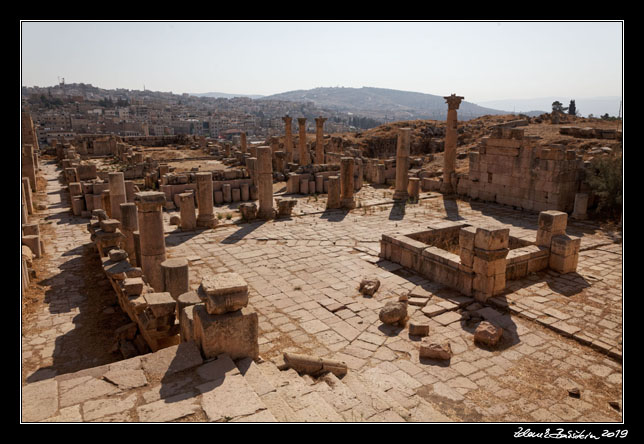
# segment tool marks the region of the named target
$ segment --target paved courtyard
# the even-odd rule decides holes
[[[168,223],[172,213],[165,213],[167,257],[185,257],[189,260],[191,288],[196,288],[208,274],[230,271],[240,274],[249,283],[249,304],[259,315],[260,355],[264,361],[278,362],[284,352],[304,353],[346,361],[350,374],[381,388],[394,402],[410,411],[428,404],[450,421],[537,422],[618,422],[622,420],[622,243],[609,233],[601,232],[594,223],[569,220],[567,234],[582,237],[577,272],[563,275],[547,270],[508,283],[505,293],[483,305],[378,257],[381,234],[392,234],[446,220],[460,220],[474,225],[492,221],[509,226],[511,236],[535,240],[538,213],[521,212],[505,206],[449,199],[435,193],[422,193],[418,204],[395,205],[389,200],[390,190],[364,187],[356,196],[361,206],[352,211],[324,211],[324,196],[300,196],[292,218],[267,222],[242,223],[236,217],[213,230],[182,232]],[[111,351],[114,330],[130,321],[119,307],[90,242],[85,219],[72,217],[54,163],[41,165],[47,183],[46,198],[50,208],[37,214],[45,245],[45,258],[36,261],[38,275],[27,297],[34,299],[23,314],[22,350],[23,385],[98,366],[116,363],[121,357]],[[449,339],[454,355],[448,363],[419,358],[419,338],[409,335],[408,328],[384,325],[377,315],[385,303],[409,292],[418,285],[433,294],[428,303],[444,309],[429,319],[419,306],[409,305],[410,318],[429,321],[431,339]],[[502,326],[505,332],[500,346],[491,350],[473,342],[473,326],[460,313],[475,311]],[[362,277],[377,277],[382,284],[373,297],[365,297],[357,291]],[[355,421],[357,406],[343,410],[336,420]],[[580,398],[569,396],[572,387],[581,390]],[[205,420],[205,416],[193,412],[192,420]],[[398,420],[374,415],[371,420]],[[216,207],[215,212],[225,212],[228,208]]]

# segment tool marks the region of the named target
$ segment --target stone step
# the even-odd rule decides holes
[[[201,367],[203,372],[210,372],[221,377],[212,377],[210,381],[196,387],[201,394],[201,406],[209,421],[220,422],[276,422],[277,418],[273,415],[249,381],[254,381],[251,376],[247,379],[228,355],[222,354],[212,361]],[[212,367],[204,369],[207,364]],[[246,367],[246,375],[249,372]]]
[[[353,372],[349,372],[342,379],[343,384],[347,386],[356,396],[356,398],[362,402],[345,415],[352,417],[348,420],[359,422],[365,421],[374,422],[407,422],[412,416],[410,411],[404,407],[387,393],[386,388],[392,388],[377,383],[371,378],[360,375]]]
[[[262,398],[269,407],[279,421],[290,422],[344,422],[344,418],[321,396],[312,383],[312,379],[307,376],[301,376],[293,369],[281,371],[274,363],[266,361],[259,364],[258,367],[266,378],[268,383],[275,387],[275,391],[266,393]]]

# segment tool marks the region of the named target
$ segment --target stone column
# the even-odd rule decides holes
[[[395,191],[393,197],[394,200],[401,200],[406,201],[409,196],[407,191],[408,181],[409,158],[410,148],[410,140],[411,128],[401,128],[399,131],[397,141],[396,168]]]
[[[161,192],[148,191],[135,194],[135,201],[138,211],[138,218],[141,267],[144,275],[150,286],[157,292],[163,292],[165,287],[161,265],[166,259],[164,232],[162,213],[162,207],[166,200],[165,194]]]
[[[111,213],[111,217],[115,219],[121,220],[120,205],[127,202],[127,197],[124,179],[124,172],[110,172],[108,176],[109,182],[109,186]]]
[[[587,219],[587,209],[589,197],[588,193],[576,193],[575,195],[573,212],[571,215],[572,218],[579,220],[583,220]]]
[[[316,126],[316,141],[315,160],[315,164],[325,164],[324,147],[324,138],[323,127],[324,123],[328,118],[319,117],[315,118]]]
[[[211,228],[218,224],[214,214],[213,189],[212,172],[201,172],[195,174],[197,189],[197,197],[199,214],[197,218],[197,226],[202,227],[209,227]]]
[[[287,115],[281,118],[285,124],[285,142],[286,160],[288,164],[294,161],[292,137],[292,118]]]
[[[307,151],[306,134],[306,118],[298,118],[299,132],[299,165],[306,165],[310,164],[309,155]]]
[[[340,198],[340,178],[337,176],[330,176],[328,179],[328,190],[327,209],[336,209],[341,207]]]
[[[270,147],[263,146],[257,148],[257,167],[258,189],[258,199],[259,201],[258,218],[265,219],[269,219],[274,217],[273,200],[272,162],[272,152]]]
[[[25,194],[25,198],[27,209],[28,214],[33,214],[33,202],[32,195],[29,178],[28,177],[24,177],[23,176],[22,181],[24,187],[23,189]]]
[[[444,97],[448,105],[447,122],[445,137],[444,148],[443,186],[443,192],[449,193],[455,191],[455,168],[456,156],[457,134],[457,111],[464,97],[453,95]]]
[[[169,293],[176,300],[180,295],[189,291],[189,270],[187,258],[172,258],[161,263],[161,268],[163,275],[165,287],[164,291]]]
[[[180,216],[181,222],[180,226],[181,230],[185,231],[194,230],[197,225],[195,211],[194,198],[193,193],[182,193],[178,195],[180,210]]]
[[[32,191],[37,191],[36,182],[36,172],[34,162],[34,149],[33,145],[29,144],[24,144],[22,150],[22,177],[26,177],[29,178],[30,186]]]
[[[416,202],[419,200],[420,184],[420,179],[416,177],[412,178],[409,178],[407,191],[408,190],[409,197],[412,201]]]
[[[341,157],[341,181],[340,185],[341,189],[341,207],[349,209],[355,208],[355,202],[353,198],[354,190],[354,176],[353,172],[354,168],[354,157]]]
[[[241,146],[240,148],[242,153],[247,153],[247,137],[245,132],[242,132],[240,138],[240,142]]]
[[[121,227],[121,233],[125,236],[124,249],[128,254],[128,258],[133,266],[140,266],[137,260],[134,237],[134,232],[138,230],[138,220],[137,207],[135,203],[120,203]]]

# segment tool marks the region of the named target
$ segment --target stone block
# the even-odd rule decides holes
[[[577,237],[572,237],[565,235],[556,235],[551,237],[551,241],[550,250],[552,254],[563,256],[569,256],[579,252],[580,244],[581,239]]]
[[[411,321],[409,324],[409,335],[416,336],[427,336],[429,333],[429,324],[425,323],[421,323],[416,321]]]
[[[466,249],[472,251],[474,248],[474,241],[477,229],[471,226],[469,227],[464,227],[459,230],[459,247],[462,249]]]
[[[578,253],[573,254],[566,256],[555,254],[551,252],[549,259],[549,268],[562,274],[573,272],[575,272],[578,264]]]
[[[167,316],[174,313],[176,308],[176,301],[174,300],[169,292],[162,292],[158,293],[147,293],[143,295],[148,305],[148,308],[155,317]]]
[[[180,336],[181,342],[191,341],[195,339],[194,334],[194,309],[196,304],[183,307],[179,312]]]
[[[500,226],[485,226],[481,227],[477,227],[476,230],[474,240],[474,247],[485,250],[500,250],[508,247],[509,241],[509,228],[504,228]],[[460,242],[460,235],[459,240]]]
[[[507,259],[500,259],[488,261],[476,256],[473,259],[473,269],[474,273],[479,274],[485,276],[492,276],[506,272]]]
[[[230,294],[243,293],[248,291],[248,287],[246,282],[238,273],[226,272],[208,276],[203,279],[200,287],[206,295],[211,296],[226,295]]]
[[[123,284],[124,290],[126,296],[132,296],[139,295],[142,293],[144,286],[144,280],[140,277],[133,278],[127,278],[123,280]]]
[[[565,234],[567,223],[567,213],[559,211],[550,210],[548,211],[543,211],[539,213],[538,222],[539,231],[547,231],[553,234]]]
[[[120,221],[117,219],[105,219],[100,221],[100,229],[107,233],[115,233],[116,231],[120,226]]]
[[[420,344],[419,355],[420,358],[425,358],[441,360],[447,360],[451,359],[452,355],[451,347],[449,342],[434,342],[424,337]]]
[[[256,360],[259,356],[258,333],[258,317],[256,313],[248,308],[244,308],[231,313],[212,315],[208,313],[204,304],[193,305],[195,339],[200,346],[205,359],[213,358],[222,353],[226,353],[233,359],[249,357]]]

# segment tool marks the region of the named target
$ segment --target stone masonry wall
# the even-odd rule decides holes
[[[469,153],[469,174],[467,178],[461,178],[458,188],[459,194],[465,194],[471,197],[534,211],[555,210],[569,212],[573,210],[575,195],[579,186],[580,176],[579,172],[583,165],[582,160],[578,159],[574,150],[566,150],[560,145],[537,146],[535,138],[525,137],[521,128],[497,128],[489,138],[484,138],[478,150]]]

